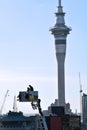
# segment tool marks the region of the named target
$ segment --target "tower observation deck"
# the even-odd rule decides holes
[[[52,34],[54,35],[55,41],[56,56],[58,65],[58,106],[65,106],[65,69],[64,71],[65,67],[64,68],[65,64],[66,46],[66,42],[67,36],[71,30],[70,28],[65,25],[65,18],[64,20],[65,13],[63,11],[63,7],[61,5],[61,0],[58,0],[58,11],[54,14],[56,14],[56,23],[52,29],[51,30]]]

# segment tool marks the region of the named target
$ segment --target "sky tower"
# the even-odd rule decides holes
[[[56,14],[55,12],[56,16],[56,23],[52,29],[51,30],[52,34],[54,35],[55,41],[56,56],[58,65],[58,106],[65,106],[65,73],[64,69],[65,69],[64,65],[65,63],[66,47],[66,42],[67,36],[69,33],[71,29],[65,25],[65,22],[64,17],[65,13],[63,11],[61,4],[61,0],[58,0],[58,10]]]

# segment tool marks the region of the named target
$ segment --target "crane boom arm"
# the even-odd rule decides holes
[[[2,114],[2,110],[3,110],[6,99],[8,94],[9,90],[7,90],[5,95],[4,98],[0,111],[0,116]]]

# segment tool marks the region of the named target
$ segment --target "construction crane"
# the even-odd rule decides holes
[[[82,90],[82,86],[80,73],[79,71],[79,79],[80,91],[80,108],[81,118],[81,123],[82,121],[82,117],[83,119],[82,114],[82,95],[83,91]]]
[[[14,96],[13,110],[15,112],[17,112],[17,103],[16,96]]]
[[[44,113],[43,115],[42,109],[40,103],[41,101],[38,97],[38,91],[34,91],[33,87],[30,85],[29,86],[27,89],[27,91],[25,91],[19,92],[18,99],[20,102],[31,102],[31,105],[33,109],[38,109],[39,113],[41,116],[41,121],[42,127],[44,130],[48,130],[47,124],[45,118]]]
[[[0,111],[0,115],[2,115],[2,113],[5,103],[6,99],[8,95],[9,90],[7,90],[5,95],[4,98]]]

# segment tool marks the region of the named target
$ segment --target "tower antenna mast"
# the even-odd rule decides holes
[[[61,6],[61,0],[59,0],[59,6]]]

